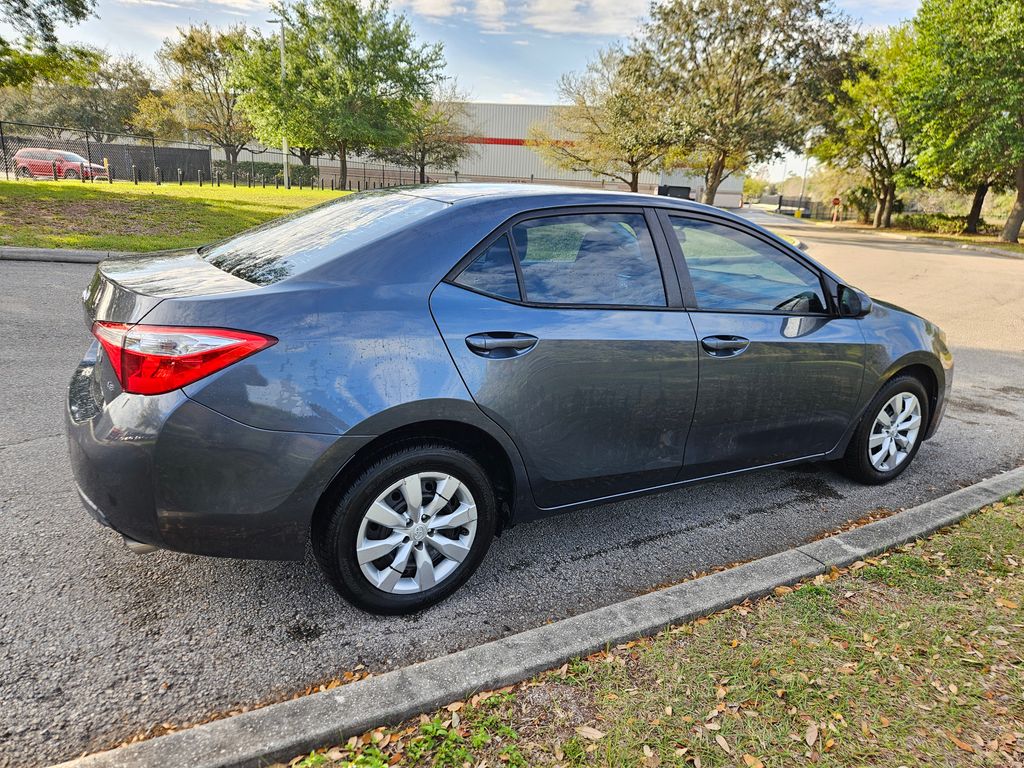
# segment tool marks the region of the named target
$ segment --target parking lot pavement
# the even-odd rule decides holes
[[[552,518],[506,531],[470,583],[444,605],[412,618],[379,618],[361,614],[336,598],[312,563],[278,563],[207,559],[162,552],[144,557],[131,556],[113,533],[99,527],[82,511],[71,482],[62,431],[63,388],[88,342],[78,298],[92,271],[86,265],[0,262],[0,402],[0,542],[0,766],[36,766],[113,744],[163,723],[188,723],[222,711],[283,697],[358,667],[380,672],[606,604],[711,567],[767,554],[796,545],[876,508],[912,505],[1024,462],[1024,354],[1024,263],[833,230],[800,228],[811,253],[870,293],[927,315],[947,330],[957,365],[953,397],[943,427],[905,474],[889,487],[855,486],[823,465],[764,472]]]

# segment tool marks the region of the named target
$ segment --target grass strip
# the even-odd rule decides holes
[[[284,189],[199,185],[100,183],[23,181],[0,182],[0,245],[26,247],[128,251],[148,251],[172,248],[194,247],[224,238],[273,218],[331,199],[345,193],[307,189]]]

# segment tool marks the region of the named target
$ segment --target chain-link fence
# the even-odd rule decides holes
[[[283,154],[280,149],[244,147],[237,151],[233,162],[225,149],[214,145],[158,139],[153,137],[6,121],[0,121],[0,158],[5,179],[46,180],[103,183],[142,183],[281,187],[283,183]],[[290,186],[296,188],[348,189],[361,190],[415,183],[419,181],[419,173],[414,169],[350,158],[344,165],[337,156],[306,154],[302,156],[289,155]]]

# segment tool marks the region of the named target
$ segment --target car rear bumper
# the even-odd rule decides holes
[[[76,371],[69,388],[66,420],[72,469],[84,506],[96,520],[136,542],[193,554],[266,559],[302,559],[314,506],[340,467],[370,438],[263,430],[244,425],[194,401],[178,391],[155,397],[119,393],[103,398],[92,372],[97,361],[87,357]]]

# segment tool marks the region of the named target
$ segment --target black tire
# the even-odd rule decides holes
[[[34,179],[33,175],[27,166],[19,166],[16,170],[16,176],[26,179]]]
[[[909,375],[898,375],[882,386],[868,407],[849,444],[844,456],[838,463],[841,471],[850,478],[864,484],[877,485],[886,483],[896,478],[909,467],[918,452],[930,418],[930,402],[926,389],[919,379]],[[878,415],[888,401],[901,392],[911,393],[919,400],[921,414],[921,424],[914,443],[904,460],[887,471],[881,471],[872,464],[869,454],[869,442],[874,424]]]
[[[79,172],[73,169],[69,169],[64,172],[63,178],[66,180],[79,179],[80,177]]]
[[[327,579],[339,594],[358,608],[375,614],[394,615],[414,613],[444,600],[467,581],[482,561],[494,536],[497,519],[497,507],[493,487],[480,463],[462,451],[442,443],[430,442],[397,448],[378,459],[347,487],[328,520],[315,528],[312,534],[313,551]],[[476,531],[469,554],[449,576],[431,588],[411,594],[396,594],[377,588],[362,572],[356,557],[357,536],[366,510],[389,486],[409,475],[423,472],[443,472],[454,477],[466,486],[472,495],[477,509]]]

